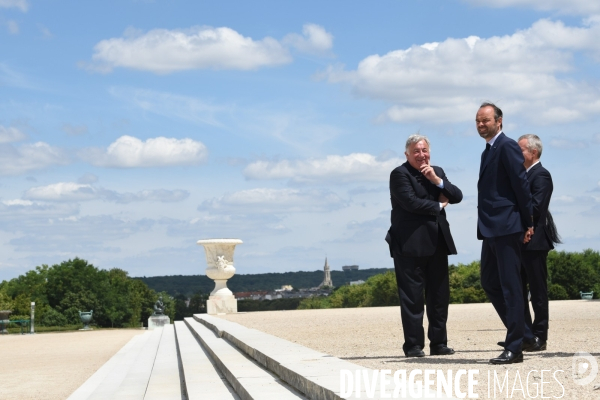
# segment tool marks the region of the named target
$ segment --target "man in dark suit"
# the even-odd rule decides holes
[[[502,132],[502,111],[492,103],[483,103],[476,114],[476,125],[479,135],[488,142],[481,158],[478,186],[478,222],[477,231],[478,239],[483,240],[481,258],[481,285],[507,329],[504,345],[505,349],[500,356],[489,360],[493,364],[509,364],[523,361],[522,351],[530,348],[536,339],[524,322],[521,274],[521,247],[524,240],[529,241],[533,232],[532,202],[521,150],[517,143]]]
[[[446,217],[445,207],[449,204],[459,203],[462,199],[462,192],[448,180],[442,168],[430,165],[429,141],[427,137],[420,135],[412,135],[407,140],[405,150],[406,162],[392,171],[390,177],[390,188],[392,208],[391,217],[391,227],[386,238],[390,247],[390,252],[393,257],[401,306],[401,316],[405,340],[403,349],[407,357],[425,357],[423,350],[425,343],[423,324],[424,305],[423,292],[425,292],[426,311],[429,323],[428,334],[431,355],[446,355],[453,354],[454,350],[448,347],[446,325],[448,313],[449,295],[448,254],[457,254]]]
[[[542,166],[540,159],[543,148],[541,140],[537,135],[529,134],[520,137],[518,143],[524,158],[524,166],[526,170],[532,196],[533,208],[533,218],[535,233],[529,242],[523,245],[522,258],[522,276],[525,322],[529,328],[539,340],[532,346],[531,351],[539,351],[546,350],[547,344],[549,312],[547,285],[547,267],[546,263],[548,252],[554,248],[554,244],[560,243],[560,239],[557,233],[552,216],[549,211],[549,205],[553,189],[553,183],[550,173]],[[527,283],[531,297],[531,301],[535,317],[533,321],[529,309]]]

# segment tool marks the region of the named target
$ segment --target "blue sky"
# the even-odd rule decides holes
[[[432,140],[432,163],[444,168],[450,181],[462,188],[465,200],[446,209],[459,254],[449,261],[467,263],[479,258],[480,242],[476,240],[476,187],[479,158],[485,144],[475,131],[474,116],[481,101],[495,101],[505,112],[504,131],[514,139],[525,133],[537,133],[544,142],[542,162],[553,175],[555,188],[551,208],[564,242],[558,249],[572,251],[599,247],[600,159],[600,73],[600,3],[580,0],[507,0],[332,2],[279,2],[107,1],[103,3],[0,0],[0,279],[10,279],[38,265],[55,263],[78,256],[102,268],[123,268],[133,276],[203,274],[206,264],[198,239],[223,237],[243,239],[234,256],[238,274],[321,269],[326,255],[334,270],[353,263],[365,268],[393,267],[383,238],[389,225],[389,172],[404,161],[403,148],[407,136],[418,131]]]

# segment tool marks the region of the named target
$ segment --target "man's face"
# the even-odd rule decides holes
[[[408,150],[405,153],[407,160],[412,167],[420,171],[423,166],[429,165],[430,156],[429,147],[425,141],[423,140],[409,146]]]
[[[524,164],[525,168],[529,168],[536,161],[537,157],[537,151],[535,150],[532,151],[528,149],[528,141],[527,139],[523,139],[518,142],[518,144],[522,151],[524,159]]]
[[[501,116],[496,122],[494,115],[494,110],[491,106],[487,106],[479,109],[476,115],[476,127],[481,137],[487,140],[491,139],[499,132],[502,121]]]

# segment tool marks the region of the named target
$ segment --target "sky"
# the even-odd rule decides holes
[[[78,256],[103,269],[122,268],[132,276],[205,274],[206,260],[198,239],[239,238],[234,264],[239,274],[321,270],[326,256],[332,269],[355,264],[363,268],[393,268],[384,238],[390,222],[389,173],[404,161],[404,143],[409,135],[419,132],[431,140],[431,163],[443,168],[449,180],[463,191],[464,201],[446,209],[458,252],[449,263],[468,263],[479,259],[481,243],[476,239],[476,189],[480,156],[486,144],[476,133],[474,119],[480,102],[492,101],[504,110],[504,132],[513,139],[529,132],[540,136],[544,145],[541,161],[553,176],[554,192],[550,207],[564,242],[557,250],[600,249],[600,127],[600,2],[585,0],[383,0],[375,2],[321,1],[120,1],[88,2],[36,0],[0,0],[0,279],[11,279],[42,264],[52,265]]]

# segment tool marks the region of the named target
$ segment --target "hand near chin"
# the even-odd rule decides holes
[[[436,174],[433,168],[429,164],[422,166],[420,172],[431,182],[436,185],[440,184],[441,180]]]

